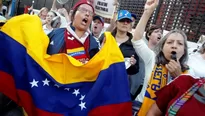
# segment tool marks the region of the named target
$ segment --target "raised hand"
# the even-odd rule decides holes
[[[159,0],[147,0],[145,4],[144,9],[146,11],[150,11],[152,13],[158,5],[159,4]]]
[[[165,65],[169,72],[172,77],[174,78],[180,75],[181,73],[181,66],[178,60],[177,62],[174,60],[170,60],[170,62],[169,63]]]
[[[130,63],[131,65],[135,65],[136,63],[136,58],[135,60],[134,55],[132,55],[130,59]]]

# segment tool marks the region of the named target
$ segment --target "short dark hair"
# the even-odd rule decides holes
[[[150,36],[154,30],[159,29],[163,30],[161,26],[153,24],[147,29],[146,34],[146,38],[149,42],[149,37],[147,36]]]
[[[79,7],[78,5],[73,11],[71,15],[71,22],[73,22],[75,15]]]
[[[205,40],[199,50],[199,53],[204,54],[205,52]]]
[[[58,16],[56,12],[52,11],[48,11],[53,13],[55,17]]]

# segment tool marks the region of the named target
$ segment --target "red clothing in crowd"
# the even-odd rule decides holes
[[[30,6],[26,6],[24,9],[24,13],[27,14],[29,12],[28,8],[29,10]]]
[[[85,62],[89,61],[90,57],[89,59],[89,43],[90,43],[88,38],[89,36],[87,38],[84,43],[83,45],[79,40],[78,40],[69,32],[66,29],[65,36],[65,49],[62,51],[66,51],[64,52],[71,56],[83,63],[87,63]]]
[[[160,110],[167,116],[169,107],[183,94],[196,83],[199,79],[195,79],[190,76],[186,75],[182,75],[184,76],[181,76],[168,85],[166,86],[156,93],[157,97],[156,103]],[[179,109],[179,110],[176,115],[177,116],[205,116],[205,104],[199,101],[193,96]]]

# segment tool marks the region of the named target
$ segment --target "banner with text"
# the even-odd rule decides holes
[[[94,4],[95,10],[96,15],[97,15],[101,16],[105,18],[113,18],[113,15],[115,10],[115,6],[112,4],[117,0],[94,0]]]

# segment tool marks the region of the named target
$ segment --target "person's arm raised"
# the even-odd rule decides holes
[[[53,0],[52,6],[51,10],[53,11],[57,11],[56,2],[56,0]]]
[[[114,8],[115,6],[115,10],[113,16],[113,17],[110,22],[110,24],[106,30],[107,31],[112,32],[116,26],[116,23],[115,23],[117,16],[119,8],[119,4],[120,5],[118,1],[119,0],[115,0],[113,4]]]
[[[144,11],[135,29],[134,35],[133,39],[134,41],[142,39],[147,23],[153,12],[158,5],[159,1],[160,0],[147,0],[144,7]]]

